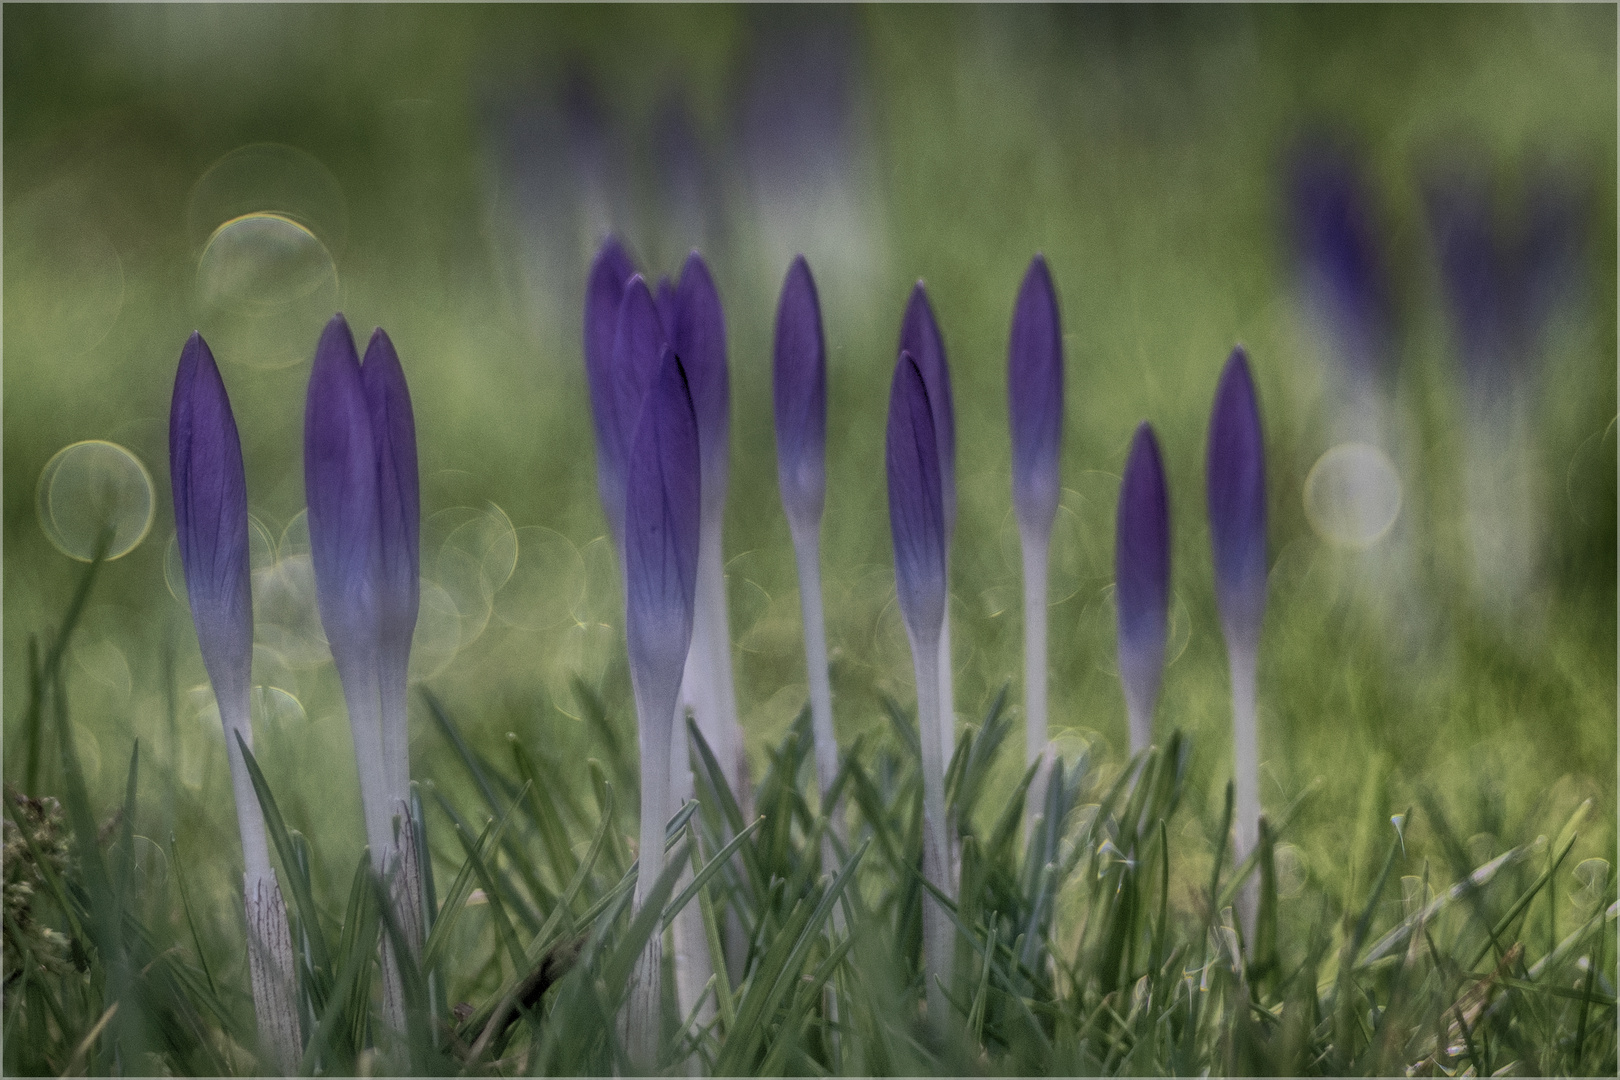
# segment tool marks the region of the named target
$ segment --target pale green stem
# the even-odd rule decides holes
[[[954,900],[946,821],[939,693],[939,641],[911,638],[918,697],[918,720],[922,761],[924,825],[923,829],[922,872],[924,878]],[[948,1006],[939,983],[950,983],[955,940],[948,916],[931,896],[925,895],[922,900],[924,960],[929,1024],[942,1033]]]
[[[637,875],[633,907],[638,912],[665,868],[664,835],[670,815],[670,752],[676,716],[652,707],[637,694],[637,705],[641,776],[641,801]],[[626,1009],[626,1049],[639,1068],[650,1070],[656,1063],[661,1012],[662,928],[652,933],[638,961]]]
[[[1257,847],[1260,810],[1258,737],[1256,691],[1256,657],[1252,649],[1234,648],[1229,650],[1229,665],[1233,704],[1234,790],[1234,866],[1240,865]],[[1237,913],[1246,936],[1252,941],[1257,889],[1254,884],[1256,875],[1241,889],[1237,899]]]
[[[1045,793],[1050,767],[1047,694],[1048,666],[1048,617],[1047,606],[1048,582],[1049,535],[1038,531],[1021,530],[1024,595],[1026,766],[1040,762],[1025,800],[1026,821],[1044,810]]]
[[[673,927],[674,963],[679,1014],[683,1019],[692,1014],[713,973],[699,902],[695,898],[676,915]],[[695,798],[695,786],[684,720],[685,708],[679,707],[676,714],[670,763],[671,769],[671,810],[678,808],[686,801]],[[715,1009],[712,997],[706,997],[697,1016],[698,1025],[706,1025],[713,1020]],[[675,887],[677,893],[689,885],[694,877],[689,860]]]
[[[799,582],[814,748],[822,810],[830,819],[840,838],[845,836],[844,821],[829,800],[830,789],[837,775],[838,750],[832,720],[831,695],[820,571],[818,529],[794,527],[792,533]],[[826,869],[832,869],[831,859],[825,857]]]
[[[296,1003],[290,930],[283,901],[270,861],[264,818],[236,736],[251,749],[252,733],[249,687],[231,687],[218,700],[225,737],[245,869],[243,884],[250,980],[260,1041],[272,1061],[284,1074],[296,1072],[302,1053],[299,1018]]]

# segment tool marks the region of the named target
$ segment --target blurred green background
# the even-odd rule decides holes
[[[947,342],[958,410],[960,513],[951,573],[957,714],[974,722],[1006,682],[1021,701],[1020,567],[1009,493],[1004,357],[1012,301],[1029,256],[1044,251],[1061,295],[1068,366],[1063,504],[1054,551],[1051,698],[1060,748],[1119,765],[1128,739],[1113,658],[1113,502],[1131,430],[1151,419],[1165,448],[1174,528],[1173,644],[1158,724],[1192,734],[1195,787],[1211,818],[1230,765],[1228,687],[1210,580],[1202,485],[1207,413],[1218,369],[1235,341],[1250,347],[1267,428],[1273,574],[1260,677],[1264,801],[1275,812],[1315,783],[1291,837],[1298,874],[1331,881],[1344,861],[1354,809],[1387,818],[1432,787],[1478,854],[1553,828],[1586,797],[1597,825],[1568,862],[1613,857],[1616,777],[1615,246],[1616,18],[1612,7],[861,8],[78,5],[5,8],[4,639],[5,778],[21,784],[28,640],[59,621],[80,570],[41,529],[39,479],[55,453],[78,440],[111,440],[144,462],[155,488],[151,532],[102,574],[68,664],[69,697],[93,791],[111,807],[137,737],[146,766],[141,833],[209,856],[208,886],[225,890],[238,860],[222,740],[178,579],[165,461],[168,397],[181,344],[200,328],[218,355],[242,433],[255,531],[259,758],[338,889],[363,843],[351,742],[309,591],[300,452],[305,378],[319,327],[338,309],[361,336],[381,324],[396,342],[415,397],[424,492],[424,600],[417,671],[493,758],[510,731],[572,776],[597,748],[569,680],[600,689],[631,738],[618,585],[598,500],[580,341],[583,280],[596,243],[612,228],[651,272],[675,274],[688,247],[702,247],[726,301],[732,380],[732,468],[725,541],[740,707],[757,764],[806,700],[793,556],[775,488],[768,354],[776,294],[792,253],[806,252],[821,288],[830,354],[829,476],[824,561],[838,735],[886,737],[880,695],[913,700],[911,665],[893,596],[881,446],[893,352],[910,284],[925,278]],[[1528,169],[1552,160],[1585,192],[1576,284],[1519,395],[1533,560],[1507,599],[1470,570],[1460,493],[1465,456],[1456,355],[1419,186],[1425,161],[1454,148],[1509,193]],[[1318,129],[1357,148],[1392,285],[1400,519],[1369,551],[1348,551],[1308,518],[1302,493],[1312,465],[1336,440],[1323,348],[1301,302],[1287,199],[1289,149]],[[49,476],[57,533],[74,530],[73,493],[96,492],[119,459],[90,454]],[[459,790],[444,741],[414,702],[412,775]]]

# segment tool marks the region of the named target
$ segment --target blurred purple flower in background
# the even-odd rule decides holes
[[[1295,254],[1311,322],[1326,345],[1334,364],[1357,391],[1386,387],[1393,374],[1392,308],[1387,269],[1382,248],[1382,230],[1356,154],[1344,144],[1320,135],[1306,140],[1294,153],[1291,169],[1291,208]]]
[[[1128,711],[1132,754],[1145,750],[1151,743],[1153,716],[1164,668],[1170,594],[1171,551],[1168,494],[1159,447],[1151,425],[1143,421],[1135,431],[1122,480],[1116,522],[1115,562],[1119,668]]]
[[[1573,179],[1546,166],[1521,176],[1519,200],[1509,205],[1481,165],[1458,161],[1430,170],[1423,183],[1430,230],[1458,358],[1463,393],[1465,441],[1462,465],[1467,538],[1471,549],[1476,596],[1507,625],[1524,627],[1523,604],[1538,578],[1545,537],[1543,483],[1535,456],[1531,416],[1542,356],[1557,314],[1577,301],[1583,283],[1581,269],[1585,203]]]
[[[223,726],[244,863],[244,899],[249,938],[249,971],[260,1040],[276,1065],[288,1075],[296,1071],[302,1051],[294,984],[292,947],[286,909],[270,860],[264,818],[240,747],[253,744],[250,701],[253,636],[246,483],[239,436],[225,387],[210,349],[198,333],[193,333],[182,350],[172,397],[170,423],[170,471],[178,544],[201,655],[215,694]]]
[[[1548,169],[1522,178],[1523,192],[1516,206],[1504,206],[1490,178],[1480,167],[1453,164],[1432,170],[1423,183],[1429,226],[1464,382],[1477,407],[1525,389],[1548,327],[1559,306],[1572,298],[1580,282],[1583,205],[1573,181]]]

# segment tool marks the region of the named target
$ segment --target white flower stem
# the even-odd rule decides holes
[[[942,621],[936,662],[937,672],[938,727],[940,734],[942,768],[948,765],[954,753],[954,694],[951,647],[951,628],[949,608],[949,593],[947,589],[944,617]]]
[[[303,1053],[295,989],[291,939],[285,907],[271,864],[263,814],[236,736],[251,749],[252,733],[249,688],[232,688],[218,698],[225,735],[238,823],[244,855],[243,895],[247,929],[250,980],[260,1041],[273,1063],[285,1074],[296,1074]]]
[[[941,744],[939,642],[913,638],[911,642],[918,696],[918,717],[923,785],[922,873],[925,879],[954,900],[955,891],[951,884],[945,809],[943,748]],[[950,983],[954,949],[954,935],[946,914],[932,897],[924,894],[922,902],[924,962],[929,1022],[936,1031],[942,1031],[948,1005],[939,983]]]
[[[1256,657],[1253,649],[1231,648],[1228,653],[1233,705],[1234,795],[1233,849],[1235,866],[1239,866],[1256,848],[1258,843],[1258,820],[1260,815],[1258,734],[1256,692]],[[1238,916],[1246,935],[1252,940],[1257,891],[1254,877],[1237,894]]]
[[[638,694],[637,703],[641,782],[641,798],[637,877],[632,908],[639,913],[665,866],[664,834],[670,815],[670,756],[673,730],[678,717],[646,704]],[[639,1068],[651,1070],[656,1063],[660,1031],[662,932],[662,927],[652,933],[637,963],[626,1008],[626,1049]]]
[[[846,836],[845,824],[837,810],[829,801],[830,789],[837,775],[838,749],[833,727],[830,683],[819,557],[818,529],[793,527],[792,531],[800,593],[814,749],[822,811],[829,817],[833,828],[841,840]],[[829,843],[824,848],[824,870],[832,869]]]
[[[676,915],[673,927],[674,963],[679,1015],[684,1018],[692,1014],[713,973],[699,902],[695,898]],[[677,707],[670,760],[671,772],[670,802],[672,811],[696,796],[685,722],[685,707]],[[713,997],[703,997],[701,1010],[696,1015],[697,1024],[705,1026],[714,1020],[715,1008]],[[690,885],[694,877],[689,860],[675,887],[678,892]]]
[[[1021,529],[1024,596],[1026,766],[1040,762],[1027,794],[1025,806],[1026,822],[1043,811],[1050,763],[1048,751],[1048,663],[1047,659],[1048,631],[1047,595],[1048,591],[1049,534]]]

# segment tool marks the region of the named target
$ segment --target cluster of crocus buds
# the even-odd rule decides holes
[[[424,924],[409,786],[407,672],[418,607],[420,502],[414,418],[402,368],[386,333],[375,331],[362,364],[341,314],[324,328],[313,363],[305,411],[305,477],[311,548],[321,620],[342,682],[355,745],[366,831],[373,867],[390,884],[395,916],[409,948],[420,949]],[[171,412],[171,473],[179,545],[199,645],[224,721],[246,868],[245,892],[250,934],[250,968],[262,1042],[282,1071],[296,1071],[301,1051],[287,915],[271,868],[263,819],[238,744],[252,745],[249,706],[253,629],[247,546],[247,498],[239,438],[219,372],[205,343],[194,334],[182,353]],[[384,1010],[396,1032],[405,1024],[402,978],[390,948],[384,967]]]
[[[328,323],[317,347],[306,398],[304,456],[310,544],[321,619],[342,684],[357,759],[366,832],[374,869],[392,880],[392,897],[407,943],[419,949],[424,925],[414,827],[410,813],[407,696],[409,653],[418,613],[420,582],[420,501],[414,418],[404,375],[391,341],[380,328],[372,335],[362,364],[345,319],[339,314]],[[397,1031],[404,1026],[403,993],[396,964],[384,966],[385,1008]]]

